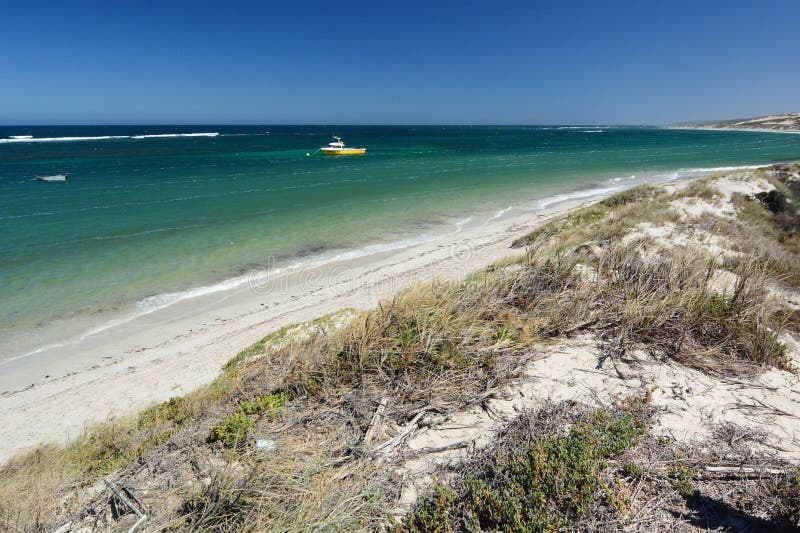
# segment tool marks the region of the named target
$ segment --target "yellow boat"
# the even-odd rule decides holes
[[[340,136],[334,136],[333,141],[326,146],[320,147],[322,154],[327,155],[358,155],[366,153],[366,148],[352,148],[346,147]]]

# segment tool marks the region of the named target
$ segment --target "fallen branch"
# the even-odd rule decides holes
[[[137,516],[141,517],[146,515],[146,513],[133,504],[126,494],[121,490],[119,488],[116,484],[109,480],[105,478],[104,482],[113,494],[116,497],[135,513]]]
[[[382,426],[382,416],[388,402],[388,397],[382,397],[375,411],[363,438],[363,444],[368,446],[374,440]]]
[[[770,405],[763,401],[759,399],[754,398],[753,401],[761,405],[765,408],[770,409],[779,414],[790,417],[797,418],[799,417],[796,414],[785,411],[774,406]]]
[[[128,531],[128,533],[135,533],[135,532],[139,526],[143,524],[148,518],[148,514],[144,514],[140,516],[140,517],[137,521]]]
[[[425,448],[410,451],[403,454],[403,460],[411,459],[423,455],[433,454],[465,448],[470,446],[475,442],[475,438],[470,440],[462,441],[439,447]]]
[[[104,479],[105,484],[116,498],[122,502],[136,514],[139,518],[128,531],[128,533],[134,533],[149,517],[143,504],[130,492],[124,489],[121,490],[117,485],[108,479]],[[138,506],[133,503],[126,493],[128,493]]]
[[[400,444],[417,426],[418,421],[420,420],[425,413],[425,410],[417,414],[396,436],[381,444],[373,450],[375,452],[382,451],[386,453]]]
[[[768,390],[774,392],[779,390],[778,387],[774,387],[758,383],[752,382],[747,382],[734,379],[730,378],[725,378],[724,381],[726,383],[740,385],[744,386],[746,388],[755,388]]]
[[[736,408],[743,410],[758,410],[770,412],[774,414],[795,418],[800,418],[795,414],[782,410],[763,401],[755,398],[749,398],[753,402],[749,404],[740,401],[737,405]]]
[[[719,473],[739,474],[744,475],[751,474],[749,475],[756,474],[760,475],[767,474],[783,474],[787,472],[782,469],[769,468],[765,467],[726,466],[704,466],[703,468],[706,472]]]

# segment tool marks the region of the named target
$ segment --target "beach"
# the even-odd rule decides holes
[[[406,287],[438,278],[459,279],[515,252],[509,249],[511,243],[539,224],[601,197],[595,194],[594,198],[562,201],[540,211],[508,216],[432,241],[389,252],[328,263],[318,268],[300,270],[267,285],[260,281],[226,293],[221,299],[217,293],[188,300],[62,347],[63,354],[55,350],[33,364],[26,358],[7,364],[4,380],[13,391],[0,395],[0,423],[5,429],[5,437],[0,444],[0,461],[41,442],[66,443],[89,423],[102,421],[190,391],[216,378],[222,365],[242,349],[283,326],[310,320],[347,308],[366,309]]]
[[[769,128],[747,127],[725,126],[719,126],[701,125],[695,126],[686,125],[682,126],[673,126],[669,129],[682,130],[709,131],[751,132],[764,133],[800,134],[800,130],[792,128],[793,129],[775,129]]]
[[[306,147],[322,138],[318,127],[223,128],[182,128],[176,133],[129,127],[6,129],[6,142],[0,148],[0,182],[8,192],[0,213],[8,230],[0,238],[0,251],[7,260],[0,269],[10,282],[0,288],[6,306],[0,318],[0,420],[9,433],[0,445],[0,460],[41,442],[67,443],[87,425],[189,392],[216,377],[222,365],[242,349],[283,326],[314,319],[347,308],[366,309],[406,287],[439,277],[458,279],[507,255],[510,243],[541,222],[588,202],[639,184],[670,182],[737,168],[751,168],[797,154],[799,138],[756,133],[675,131],[666,129],[555,126],[551,127],[353,128],[376,139],[366,156],[340,159],[306,155]],[[58,184],[35,182],[28,177],[58,158],[78,175]]]
[[[255,496],[253,521],[296,523],[295,509],[313,514],[333,529],[354,529],[367,515],[409,521],[443,474],[477,461],[503,459],[506,448],[516,455],[533,430],[586,450],[610,441],[629,449],[625,456],[649,467],[653,490],[669,500],[654,510],[646,498],[631,497],[633,509],[655,523],[672,523],[675,513],[685,513],[697,484],[705,494],[726,494],[742,484],[731,472],[767,474],[766,483],[781,482],[799,461],[796,370],[800,355],[796,326],[780,318],[799,309],[796,257],[784,244],[798,217],[786,195],[796,198],[800,174],[797,163],[713,172],[705,176],[606,190],[577,191],[461,225],[437,238],[390,249],[372,247],[277,276],[252,271],[246,284],[227,291],[205,292],[87,337],[68,346],[81,368],[0,397],[6,436],[0,452],[4,460],[42,442],[56,444],[18,455],[3,466],[9,479],[0,489],[11,509],[54,509],[46,523],[73,530],[98,520],[105,528],[147,520],[150,528],[166,526],[186,513],[186,502],[203,501],[204,516],[227,521],[228,511],[213,503],[248,490]],[[136,494],[135,512],[120,517],[108,511],[106,490]],[[707,465],[705,478],[686,474],[683,494],[674,491],[674,464]],[[596,474],[635,485],[630,466],[607,469],[598,454]],[[52,502],[52,492],[72,495],[62,510]],[[536,464],[562,467],[557,452]],[[285,504],[263,499],[264,490],[279,494]],[[748,485],[745,490],[784,491],[781,487]],[[622,344],[607,335],[621,331],[631,336]],[[282,486],[289,470],[302,481]],[[22,485],[32,496],[18,497]],[[286,515],[263,514],[265,507]]]

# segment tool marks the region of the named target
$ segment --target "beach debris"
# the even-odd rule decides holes
[[[138,519],[128,531],[128,533],[133,533],[148,519],[148,515],[144,506],[128,489],[121,488],[109,479],[105,479],[104,482],[117,500],[129,508],[132,512],[138,516]]]
[[[72,527],[73,523],[72,521],[69,521],[54,529],[52,533],[66,533],[70,532]]]
[[[427,414],[426,410],[422,410],[394,437],[379,445],[374,448],[373,452],[377,454],[379,452],[385,456],[390,453],[393,449],[402,444],[411,433],[417,429],[421,418]]]
[[[786,469],[778,468],[771,468],[763,466],[751,466],[751,467],[739,465],[740,466],[704,466],[703,468],[706,472],[728,474],[743,476],[752,476],[757,477],[767,475],[785,475],[788,473]]]
[[[388,398],[384,396],[381,399],[375,411],[368,427],[364,435],[363,440],[364,445],[370,446],[377,436],[383,433],[383,425],[382,416],[388,403]]]
[[[255,445],[257,449],[262,449],[266,451],[270,451],[275,449],[276,443],[274,440],[266,439],[257,439]]]

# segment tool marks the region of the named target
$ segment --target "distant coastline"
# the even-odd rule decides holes
[[[737,119],[713,122],[707,122],[680,124],[669,127],[673,129],[723,130],[726,131],[746,131],[767,132],[790,133],[800,133],[800,113],[787,113],[787,114],[763,116],[745,119]]]
[[[674,126],[667,126],[666,129],[681,130],[717,131],[734,131],[743,132],[772,133],[795,134],[800,133],[800,129],[780,129],[758,128],[730,127],[704,125],[700,126],[682,125],[676,125]]]

